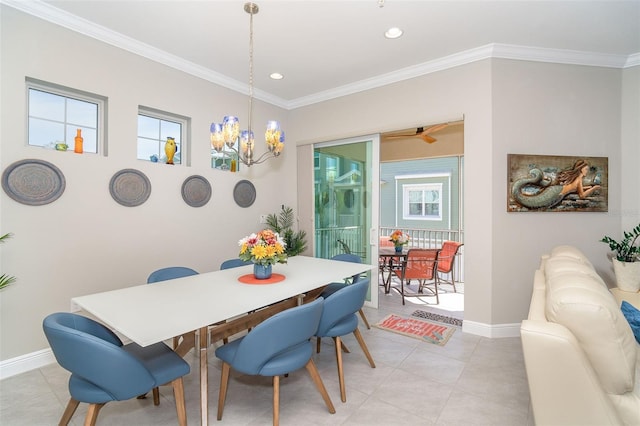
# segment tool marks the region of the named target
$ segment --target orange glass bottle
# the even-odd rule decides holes
[[[81,134],[81,129],[77,129],[77,133],[75,139],[74,153],[83,153],[83,138]]]

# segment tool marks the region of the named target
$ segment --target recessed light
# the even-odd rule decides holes
[[[392,27],[387,30],[384,34],[386,38],[390,39],[394,39],[398,38],[402,36],[403,32],[400,28],[396,27]]]
[[[272,73],[271,75],[270,73],[270,78],[276,80],[280,80],[284,78],[284,76],[282,74],[278,73]]]

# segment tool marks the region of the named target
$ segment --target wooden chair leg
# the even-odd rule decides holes
[[[340,337],[335,337],[336,345],[336,356],[337,364],[339,379],[341,399],[342,402],[346,402],[346,390],[344,380],[343,364],[342,360],[341,341]]]
[[[85,418],[84,426],[95,426],[98,414],[101,408],[106,404],[102,403],[99,403],[101,404],[90,404]]]
[[[173,389],[174,393],[174,397],[176,405],[176,410],[179,423],[180,426],[187,426],[187,419],[186,410],[184,389],[183,378],[181,377],[171,382]]]
[[[279,376],[273,376],[273,426],[279,426],[279,407],[280,391],[280,387],[279,382],[280,384]]]
[[[230,365],[224,361],[222,365],[221,377],[221,381],[219,393],[217,420],[222,420],[223,411],[226,397],[227,390],[230,371]]]
[[[342,339],[341,339],[338,341],[335,337],[334,340],[336,343],[337,347],[340,347],[344,353],[350,353],[350,351]]]
[[[333,414],[336,412],[328,393],[324,385],[313,360],[311,358],[305,366],[316,386],[318,390],[322,396],[325,403],[330,413]]]
[[[370,325],[365,315],[363,310],[361,309],[360,308],[359,313],[367,329],[371,329]]]
[[[373,359],[363,338],[358,328],[356,328],[353,333],[361,347],[364,353],[370,364],[371,368],[375,368],[376,366]]]
[[[316,352],[319,353],[320,353],[321,345],[321,338],[319,337],[315,338],[317,339],[316,346]]]
[[[79,405],[80,402],[72,398],[71,397],[64,412],[59,422],[59,426],[67,426]]]
[[[158,387],[154,387],[152,391],[154,405],[157,406],[159,406],[160,402],[159,395],[159,389]]]

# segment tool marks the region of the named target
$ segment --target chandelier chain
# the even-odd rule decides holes
[[[254,87],[253,52],[253,17],[255,12],[257,12],[257,8],[255,10],[251,8],[248,12],[250,16],[249,41],[249,104],[248,121],[248,125],[247,129],[250,136],[252,129],[252,111],[253,107]]]

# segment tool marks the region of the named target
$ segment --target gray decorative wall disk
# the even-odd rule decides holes
[[[129,207],[133,207],[141,205],[149,198],[151,191],[151,183],[145,174],[135,169],[124,169],[115,173],[110,181],[109,188],[111,195],[115,201],[124,206]]]
[[[184,201],[191,207],[201,207],[208,203],[212,194],[212,189],[207,179],[202,176],[194,175],[186,178],[182,186],[182,196]]]
[[[234,199],[238,206],[245,208],[250,206],[254,203],[256,196],[256,191],[254,185],[250,181],[246,180],[240,180],[235,186],[233,191],[233,195]]]
[[[26,159],[15,162],[6,168],[2,175],[2,186],[7,195],[14,200],[23,204],[35,206],[48,204],[58,199],[63,193],[66,187],[66,183],[64,175],[56,166],[46,161],[35,159]]]

